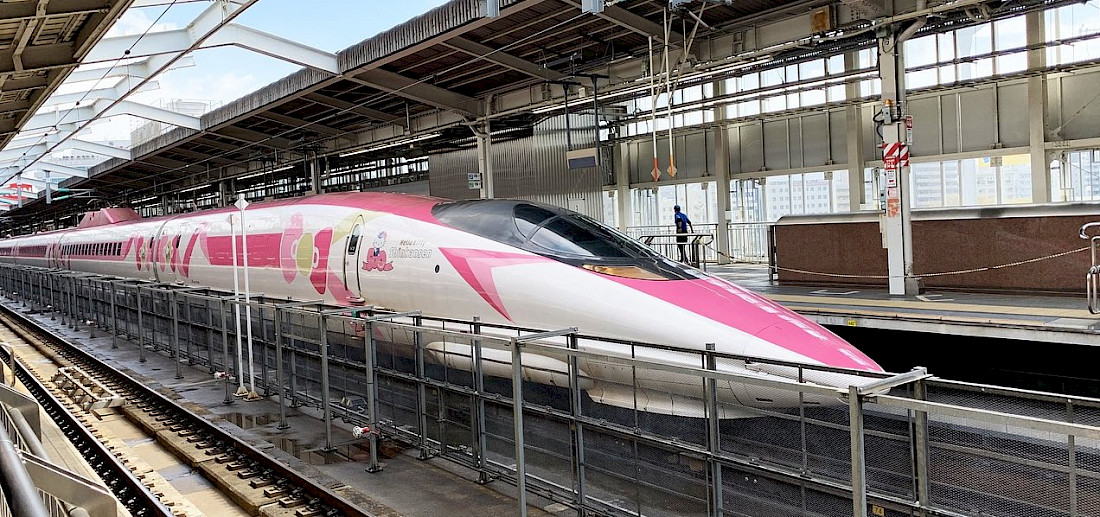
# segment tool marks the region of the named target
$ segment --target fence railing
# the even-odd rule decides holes
[[[768,263],[768,228],[771,223],[728,223],[725,231],[726,237],[724,241],[718,238],[721,229],[714,222],[694,225],[694,233],[710,235],[709,244],[701,247],[700,262],[709,263],[729,262],[748,263]],[[675,227],[671,225],[630,226],[626,230],[627,235],[641,240],[644,236],[665,235],[675,235]],[[673,260],[679,260],[678,248],[661,245],[652,247],[656,251]],[[665,240],[654,240],[658,243],[665,243]]]
[[[27,517],[65,516],[70,517],[112,517],[117,514],[118,501],[106,488],[52,463],[47,450],[41,442],[40,409],[36,401],[5,385],[0,385],[0,476],[0,516]]]
[[[115,335],[115,346],[139,346],[142,354],[157,353],[176,358],[177,368],[196,367],[222,373],[227,402],[239,386],[279,401],[280,428],[287,428],[290,407],[316,407],[325,428],[321,452],[359,446],[369,452],[364,461],[369,472],[385,472],[377,451],[381,439],[400,440],[416,448],[421,458],[438,457],[472,468],[481,482],[505,482],[519,487],[519,514],[524,514],[526,493],[536,493],[585,513],[608,515],[807,515],[826,517],[927,515],[1080,516],[1100,514],[1096,488],[1100,475],[1100,400],[1006,389],[941,380],[919,369],[841,390],[812,381],[850,372],[722,353],[710,348],[693,350],[586,336],[574,329],[531,329],[437,318],[415,312],[397,314],[368,307],[341,307],[257,296],[245,302],[218,290],[0,265],[0,290],[35,309],[54,308],[71,328],[94,322],[91,330]],[[252,335],[241,335],[247,324],[236,316],[235,307],[250,308]],[[349,431],[361,440],[346,444],[332,433]]]

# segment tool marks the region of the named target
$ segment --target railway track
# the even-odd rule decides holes
[[[74,346],[38,323],[0,304],[0,324],[58,366],[51,374],[34,374],[47,368],[18,368],[17,376],[100,476],[132,516],[171,516],[192,515],[192,509],[170,498],[163,500],[165,486],[147,472],[135,471],[131,461],[119,455],[97,437],[93,410],[117,409],[225,493],[249,515],[309,517],[366,517],[371,514],[339,492],[342,486],[322,486],[210,421]]]

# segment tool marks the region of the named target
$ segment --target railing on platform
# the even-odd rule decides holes
[[[1092,222],[1081,226],[1079,233],[1080,237],[1089,241],[1089,245],[1091,256],[1091,264],[1086,276],[1086,283],[1087,305],[1091,314],[1100,314],[1100,260],[1098,260],[1098,250],[1100,250],[1100,235],[1089,236],[1087,231],[1091,228],[1100,226],[1100,222]]]
[[[771,223],[728,223],[725,229],[726,239],[723,244],[718,237],[723,230],[713,223],[694,224],[695,234],[706,234],[712,236],[698,254],[700,264],[726,262],[749,263],[768,263],[768,229]],[[643,226],[627,227],[626,234],[640,240],[646,236],[675,235],[675,227],[671,225],[651,225]],[[667,249],[663,246],[653,248],[669,259],[678,260],[678,250],[674,247]]]
[[[246,301],[219,290],[0,265],[0,290],[39,311],[49,307],[66,322],[113,335],[115,346],[139,342],[141,351],[176,358],[176,368],[195,367],[223,373],[227,403],[234,403],[233,389],[243,384],[279,402],[280,428],[286,429],[288,407],[316,407],[325,428],[323,451],[363,452],[366,471],[383,472],[377,449],[383,437],[413,445],[421,458],[438,457],[472,468],[481,483],[503,481],[574,508],[579,515],[805,515],[808,508],[818,517],[946,515],[1100,515],[1100,500],[1093,497],[1100,461],[1100,400],[939,380],[920,370],[895,376],[875,375],[879,391],[839,390],[805,381],[835,370],[716,352],[593,338],[573,329],[531,329],[430,317],[417,312],[395,313],[368,307],[337,307],[314,301],[292,301],[260,295]],[[677,417],[644,410],[665,395],[637,383],[638,374],[658,372],[695,380],[703,399],[701,416]],[[715,390],[739,382],[759,390],[754,408],[717,399]],[[743,364],[757,371],[789,371],[790,383],[722,371],[722,364]],[[235,316],[235,306],[250,307],[253,341],[242,340],[252,353],[233,353],[244,322]],[[591,390],[621,394],[622,403],[615,406],[594,403]],[[785,408],[766,404],[792,395],[806,402]],[[594,372],[631,372],[618,381],[589,375]],[[333,438],[336,429],[351,431],[353,443]],[[548,381],[534,385],[523,380],[539,377]],[[809,403],[814,396],[829,403]]]
[[[693,267],[705,269],[706,263],[704,256],[708,248],[713,242],[713,235],[709,233],[678,233],[674,234],[642,234],[638,238],[642,243],[666,257],[684,263]]]
[[[7,386],[0,385],[0,447],[0,516],[29,517],[65,516],[70,517],[112,517],[117,515],[118,501],[106,488],[52,463],[47,451],[41,442],[40,409],[36,401]]]

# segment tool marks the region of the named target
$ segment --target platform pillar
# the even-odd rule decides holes
[[[495,197],[494,191],[494,187],[491,134],[488,121],[482,126],[478,126],[475,132],[477,147],[478,168],[482,182],[481,193],[481,199],[490,199]]]
[[[618,215],[618,229],[625,232],[632,223],[633,201],[631,194],[630,181],[630,164],[632,163],[629,151],[630,145],[626,143],[618,143],[617,146],[620,157],[618,169],[614,167],[614,162],[612,165],[614,171]]]
[[[1030,159],[1032,186],[1032,203],[1051,203],[1051,182],[1049,162],[1046,146],[1046,127],[1045,123],[1046,103],[1046,77],[1042,74],[1028,76],[1027,83]],[[1036,11],[1026,15],[1026,23],[1027,45],[1034,48],[1027,52],[1028,70],[1039,70],[1046,66],[1046,57],[1044,21],[1044,13]]]
[[[913,296],[919,294],[919,286],[912,269],[913,263],[911,225],[911,204],[909,191],[909,176],[910,168],[907,160],[899,160],[894,167],[887,166],[884,158],[884,168],[886,172],[886,209],[884,229],[888,255],[889,294]],[[906,113],[904,60],[903,55],[904,42],[896,27],[882,34],[879,41],[879,69],[882,85],[882,105],[875,117],[877,123],[881,124],[883,151],[893,145],[900,144],[907,149],[905,118]]]
[[[847,169],[849,187],[849,202],[848,211],[853,212],[861,211],[861,205],[868,202],[864,189],[850,187],[856,185],[863,185],[866,165],[865,160],[865,151],[862,127],[862,106],[858,103],[852,102],[845,109]],[[844,58],[844,66],[846,71],[856,70],[860,68],[857,50],[845,53]],[[859,82],[853,81],[845,86],[847,99],[858,99],[862,98]]]

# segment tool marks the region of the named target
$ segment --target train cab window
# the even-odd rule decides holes
[[[699,274],[662,256],[655,251],[615,229],[582,214],[552,205],[519,200],[471,200],[439,203],[432,208],[432,214],[442,223],[479,236],[579,267],[605,274],[639,279],[660,280],[698,278]]]
[[[349,239],[347,250],[347,255],[355,255],[356,253],[360,238],[361,229],[360,225],[356,224],[353,228],[351,233]]]

